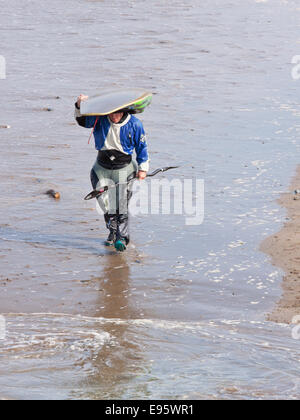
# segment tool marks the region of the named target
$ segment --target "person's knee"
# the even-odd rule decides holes
[[[127,223],[128,221],[128,214],[119,214],[118,216],[118,220],[119,224]]]
[[[99,179],[94,170],[95,169],[92,169],[90,175],[91,183],[94,189],[96,189],[97,185],[99,181]]]

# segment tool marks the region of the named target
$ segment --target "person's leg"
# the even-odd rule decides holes
[[[117,211],[117,225],[116,248],[120,250],[125,250],[130,241],[129,224],[128,209],[129,201],[132,195],[130,188],[130,186],[126,185],[127,181],[133,179],[137,172],[137,166],[135,162],[133,162],[125,168],[119,171],[119,182],[124,183],[125,185],[120,185],[117,189],[118,204]]]
[[[97,199],[100,207],[104,214],[104,218],[106,226],[109,231],[109,235],[105,243],[108,246],[113,245],[116,239],[117,230],[118,226],[117,221],[115,188],[112,189],[103,194]],[[113,185],[114,183],[111,178],[113,172],[102,167],[96,162],[91,172],[91,182],[94,189],[99,189],[107,185]]]

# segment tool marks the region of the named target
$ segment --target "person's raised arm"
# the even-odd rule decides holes
[[[87,95],[81,94],[77,99],[77,100],[75,104],[75,118],[78,124],[83,127],[87,128],[91,128],[94,127],[96,121],[96,117],[90,117],[82,116],[80,112],[80,108],[81,102],[88,100],[89,97]]]
[[[76,101],[77,107],[77,109],[80,109],[81,102],[88,100],[89,96],[82,94],[81,93],[77,99],[77,103]]]
[[[140,121],[136,129],[135,136],[135,147],[137,158],[138,168],[138,172],[137,177],[141,180],[145,179],[149,170],[149,160],[148,149],[145,132],[143,126],[141,122]]]

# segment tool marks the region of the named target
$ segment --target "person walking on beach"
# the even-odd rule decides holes
[[[145,179],[149,170],[149,159],[147,143],[144,128],[141,121],[132,115],[132,111],[125,109],[103,116],[98,117],[92,116],[82,116],[80,113],[80,105],[82,101],[88,100],[88,96],[81,94],[77,99],[75,106],[75,117],[78,124],[83,127],[88,128],[94,128],[94,134],[95,146],[98,151],[97,159],[91,171],[91,182],[94,189],[98,189],[103,186],[121,183],[122,184],[110,189],[98,199],[99,204],[104,213],[104,219],[109,232],[108,238],[105,243],[108,246],[114,245],[118,251],[124,251],[129,243],[130,239],[128,220],[128,206],[132,193],[126,184],[128,180],[136,177],[140,180]],[[136,151],[136,161],[131,158],[134,150]]]

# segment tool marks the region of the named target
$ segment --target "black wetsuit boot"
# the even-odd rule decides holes
[[[110,246],[114,245],[115,241],[116,241],[118,225],[117,219],[117,215],[109,215],[107,212],[104,216],[105,221],[106,225],[109,230],[109,234],[107,240],[106,239],[105,244],[106,246]]]

